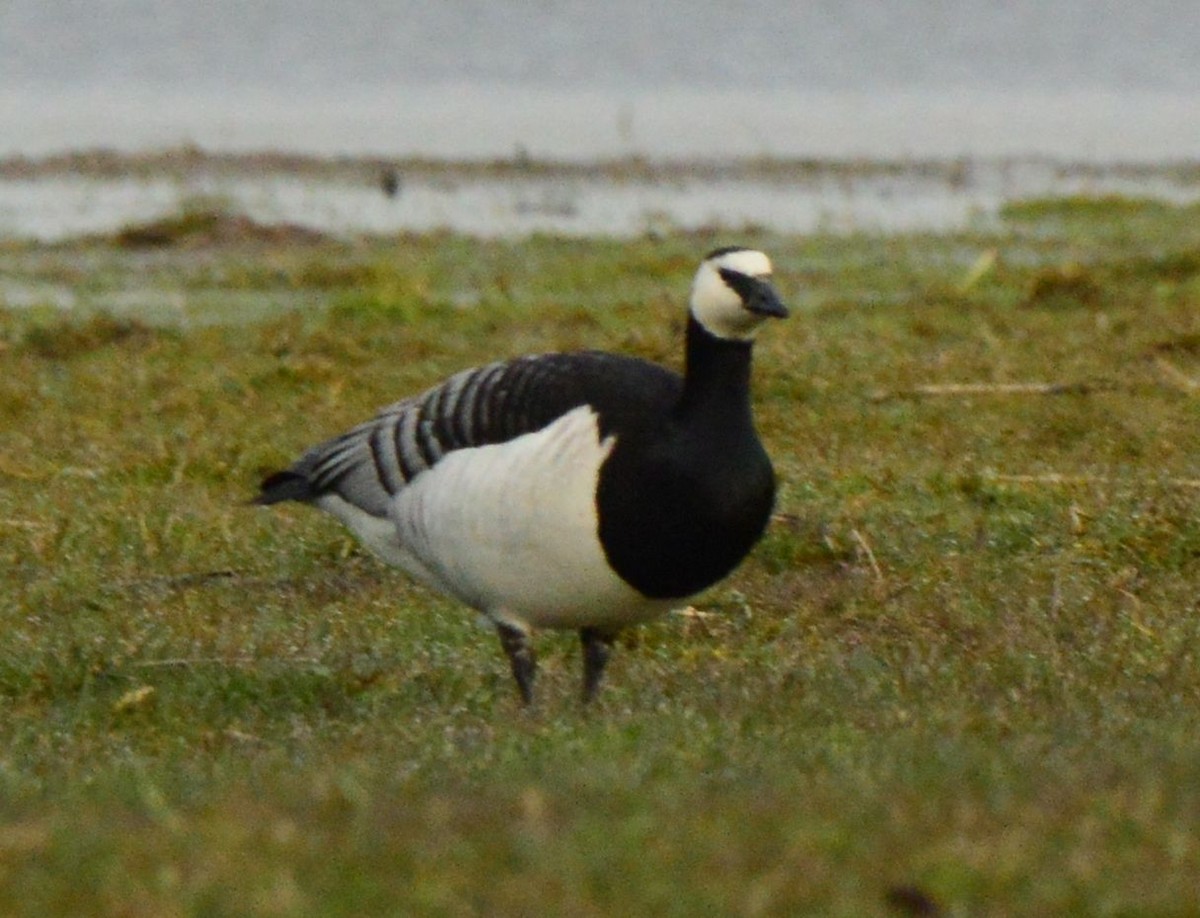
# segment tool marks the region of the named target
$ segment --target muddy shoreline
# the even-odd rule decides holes
[[[1009,203],[1035,198],[1079,196],[1141,198],[1186,205],[1200,200],[1200,161],[1165,161],[1159,164],[1071,162],[1045,157],[970,159],[802,159],[770,158],[652,159],[635,156],[581,161],[534,158],[518,150],[511,157],[484,159],[393,158],[374,156],[319,156],[280,152],[235,153],[186,146],[140,153],[98,149],[44,156],[0,158],[0,238],[57,241],[83,235],[115,232],[126,226],[207,208],[240,214],[264,224],[290,224],[340,236],[445,231],[481,237],[519,237],[535,234],[633,237],[649,232],[760,228],[783,233],[952,231],[987,224]]]
[[[975,170],[1002,173],[1033,169],[1064,179],[1156,179],[1200,186],[1200,159],[1167,159],[1154,163],[1139,161],[1094,162],[1045,156],[917,158],[724,157],[656,158],[635,155],[582,161],[529,156],[519,150],[504,158],[389,157],[366,155],[327,156],[277,151],[226,152],[185,145],[159,150],[132,152],[98,148],[34,156],[19,155],[0,157],[0,179],[33,179],[68,176],[98,178],[192,177],[198,175],[245,176],[273,174],[342,181],[373,179],[388,169],[423,178],[484,178],[527,177],[607,179],[614,181],[666,182],[685,179],[770,180],[792,182],[834,177],[848,180],[884,177],[915,177],[955,184],[967,183]]]

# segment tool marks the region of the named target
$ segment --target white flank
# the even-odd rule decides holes
[[[390,565],[398,567],[423,584],[437,590],[444,590],[443,584],[418,559],[401,546],[394,523],[389,519],[375,516],[350,503],[334,493],[328,493],[314,501],[315,506],[329,513],[345,525],[366,548]]]
[[[574,628],[598,624],[628,624],[663,613],[670,604],[647,600],[609,569],[599,541],[595,499],[598,470],[614,444],[612,438],[600,441],[596,415],[589,406],[579,406],[540,431],[526,434],[505,443],[454,451],[400,492],[393,501],[392,516],[402,555],[410,554],[441,589],[495,619],[522,627]],[[394,563],[411,570],[398,556]]]

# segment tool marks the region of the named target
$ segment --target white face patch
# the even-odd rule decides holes
[[[738,249],[709,260],[713,265],[737,271],[751,276],[762,277],[768,277],[773,273],[772,265],[768,257],[761,251],[745,249]]]
[[[765,254],[757,250],[739,249],[707,259],[701,264],[693,281],[690,305],[692,314],[709,333],[725,339],[751,339],[764,317],[747,310],[740,296],[720,275],[720,269],[727,269],[756,278],[767,279],[772,275],[772,264]]]

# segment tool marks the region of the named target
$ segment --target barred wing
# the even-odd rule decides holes
[[[599,415],[602,435],[637,428],[649,417],[658,418],[677,401],[682,390],[682,378],[663,367],[634,358],[592,351],[528,356],[462,371],[423,393],[387,407],[374,418],[306,452],[291,468],[267,477],[256,502],[266,504],[287,500],[311,501],[331,492],[374,517],[386,517],[391,499],[413,479],[455,450],[503,442],[542,428],[575,407],[589,403]]]

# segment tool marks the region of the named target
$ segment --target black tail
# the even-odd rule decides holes
[[[308,480],[305,476],[289,470],[272,473],[261,483],[260,494],[251,502],[260,505],[268,505],[290,500],[304,502],[310,501],[317,496]]]

